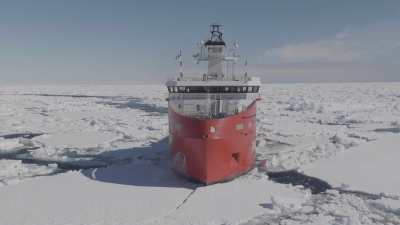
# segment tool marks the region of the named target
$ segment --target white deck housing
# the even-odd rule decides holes
[[[226,50],[226,45],[222,38],[222,33],[218,24],[211,24],[211,37],[200,46],[200,51],[193,56],[198,62],[203,61],[208,61],[208,71],[201,77],[186,77],[182,71],[177,78],[169,80],[166,83],[169,93],[169,107],[176,112],[185,115],[198,118],[221,118],[239,113],[246,109],[252,103],[259,98],[259,88],[261,84],[259,77],[251,77],[246,74],[240,75],[235,75],[234,67],[239,58],[235,51],[237,47],[236,43],[234,44],[235,48],[231,51],[231,55],[225,54]],[[230,70],[226,69],[224,74],[224,68],[231,68]],[[178,58],[181,59],[181,53]],[[182,60],[179,64],[182,65]]]

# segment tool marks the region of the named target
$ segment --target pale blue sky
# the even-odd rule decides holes
[[[239,40],[242,58],[248,58],[249,66],[247,70],[269,82],[378,81],[400,81],[400,1],[339,0],[279,1],[150,1],[56,0],[20,1],[0,1],[0,83],[120,83],[163,82],[167,76],[173,76],[177,70],[174,58],[179,48],[182,48],[187,70],[193,65],[191,55],[197,42],[208,37],[208,25],[216,21],[223,24],[226,41]]]

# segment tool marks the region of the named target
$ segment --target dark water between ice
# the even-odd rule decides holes
[[[305,188],[310,190],[312,194],[318,194],[327,190],[332,189],[332,186],[330,185],[325,181],[318,178],[312,177],[301,173],[296,170],[292,170],[288,171],[280,172],[267,173],[270,179],[275,182],[284,184],[301,185]]]
[[[56,173],[48,174],[50,175],[71,170],[83,170],[101,168],[117,164],[128,164],[133,160],[143,160],[152,161],[156,164],[166,164],[166,162],[167,158],[152,157],[168,149],[168,142],[166,137],[158,142],[156,142],[147,147],[141,148],[119,149],[112,151],[98,154],[98,155],[81,154],[74,152],[66,153],[66,155],[70,160],[63,161],[47,159],[40,159],[32,157],[31,152],[39,148],[32,146],[21,148],[15,151],[6,153],[0,153],[0,159],[21,160],[21,163],[43,165],[56,164],[59,169]],[[368,199],[378,199],[382,197],[380,195],[351,190],[345,190],[332,187],[327,181],[301,173],[296,170],[288,170],[290,171],[274,172],[267,172],[269,179],[277,183],[286,184],[290,184],[295,186],[300,185],[310,190],[312,194],[318,194],[326,192],[328,190],[336,190],[343,194],[349,194]],[[21,138],[31,139],[38,136],[43,135],[43,133],[14,133],[0,136],[1,137],[6,139]],[[182,177],[179,179],[186,179]],[[152,184],[150,181],[148,185]],[[170,169],[166,167],[165,169]]]

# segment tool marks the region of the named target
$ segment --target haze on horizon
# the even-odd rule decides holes
[[[53,0],[31,1],[18,0],[5,3],[0,7],[0,84],[32,84],[127,83],[161,83],[178,72],[174,56],[182,47],[186,70],[190,71],[195,65],[191,57],[198,42],[208,37],[209,23],[218,22],[224,24],[224,37],[228,42],[239,40],[242,63],[247,59],[249,73],[262,77],[265,82],[385,82],[400,81],[400,1],[391,0],[339,1],[320,0],[310,1],[254,1],[250,2],[214,1],[125,1]]]

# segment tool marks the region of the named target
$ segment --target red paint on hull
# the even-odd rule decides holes
[[[238,114],[219,119],[199,119],[193,118],[179,114],[170,109],[169,114],[170,146],[171,155],[174,169],[186,176],[203,183],[208,184],[229,180],[246,172],[253,168],[255,159],[256,121],[256,102],[253,102],[246,110]]]

